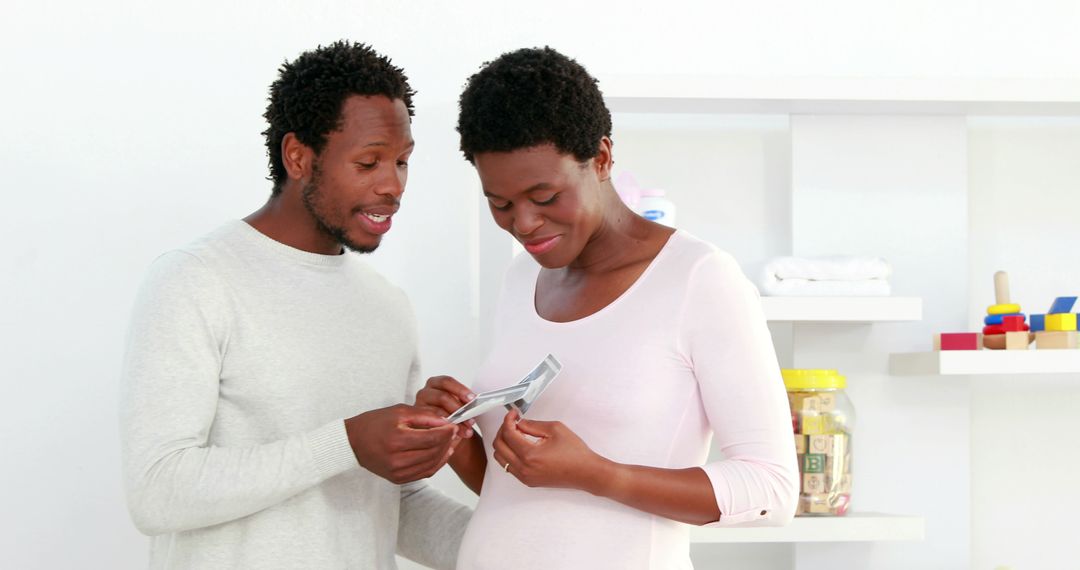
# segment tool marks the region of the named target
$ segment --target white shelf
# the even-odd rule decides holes
[[[614,75],[599,77],[608,106],[613,112],[638,113],[799,114],[911,114],[1037,116],[1080,115],[1080,81],[1073,79],[945,78],[867,78],[729,77],[674,75]]]
[[[764,297],[760,298],[768,321],[840,323],[917,321],[922,319],[922,299],[917,297]]]
[[[991,375],[1014,374],[1080,374],[1080,350],[1073,349],[1039,350],[991,350],[949,351],[914,353],[899,353],[890,355],[890,374],[902,376],[923,375]]]
[[[925,538],[925,521],[922,517],[871,513],[851,513],[841,517],[796,517],[787,527],[714,528],[691,528],[691,543],[826,542],[879,541],[919,541]]]

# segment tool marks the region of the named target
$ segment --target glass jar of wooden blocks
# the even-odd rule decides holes
[[[855,420],[855,410],[845,391],[846,379],[835,370],[785,369],[782,373],[789,400],[801,481],[800,499],[796,514],[800,516],[836,516],[845,514],[850,504],[851,490],[851,437]]]

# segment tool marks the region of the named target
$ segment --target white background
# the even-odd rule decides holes
[[[246,2],[16,2],[0,8],[0,156],[4,197],[0,215],[0,380],[4,389],[0,404],[0,566],[7,568],[136,568],[145,566],[146,544],[127,519],[120,482],[116,419],[118,366],[128,310],[142,271],[157,254],[257,208],[269,194],[261,114],[278,64],[315,45],[345,38],[369,42],[405,68],[419,93],[413,130],[418,143],[402,214],[372,262],[411,294],[421,323],[426,373],[452,373],[466,380],[482,354],[483,318],[491,298],[480,263],[492,231],[479,202],[475,176],[459,155],[454,127],[457,92],[479,64],[515,47],[550,45],[576,58],[597,75],[670,73],[779,78],[1080,78],[1080,3],[1067,1],[881,0],[660,2]],[[1074,381],[1017,379],[921,381],[893,390],[885,376],[865,382],[861,418],[877,413],[889,420],[864,436],[951,433],[924,455],[904,445],[892,476],[916,486],[888,485],[880,463],[865,500],[928,516],[926,544],[801,546],[792,556],[798,567],[1061,568],[1076,564],[1068,548],[1077,509],[1074,415],[1080,408],[1080,389]],[[966,126],[967,195],[928,229],[911,222],[921,248],[941,231],[941,248],[958,247],[965,265],[943,277],[915,274],[933,267],[912,264],[903,293],[938,299],[927,321],[956,329],[972,328],[990,298],[990,275],[998,268],[1011,269],[1015,298],[1044,311],[1053,295],[1076,294],[1080,125],[1066,119],[1043,120],[973,120]],[[692,140],[631,125],[615,146],[617,165],[644,174],[646,184],[667,186],[677,203],[716,189],[714,218],[701,209],[682,214],[690,228],[737,254],[751,274],[767,256],[790,251],[793,241],[788,178],[798,181],[798,157],[785,156],[786,120],[761,118],[713,125],[718,135],[696,146]],[[933,328],[875,330],[871,343],[878,350],[917,350]],[[699,568],[715,568],[734,553],[703,549],[695,553]],[[831,225],[820,244],[846,240],[844,225]],[[888,455],[889,442],[862,440],[863,449]],[[442,475],[436,483],[460,496],[461,488]],[[813,361],[814,342],[794,355]],[[835,217],[871,215],[838,207]],[[753,236],[752,241],[728,240],[736,231]]]

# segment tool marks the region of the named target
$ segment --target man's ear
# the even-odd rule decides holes
[[[303,143],[296,137],[294,133],[290,132],[284,136],[281,144],[282,160],[285,168],[290,179],[299,180],[306,179],[312,174],[314,158],[314,153],[312,149]]]
[[[599,181],[603,182],[610,179],[613,165],[612,142],[610,138],[605,136],[601,139],[598,153],[593,159],[594,167]]]

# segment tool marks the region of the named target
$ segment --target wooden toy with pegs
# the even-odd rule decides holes
[[[983,346],[988,349],[995,349],[1026,350],[1035,337],[1029,332],[1030,328],[1025,322],[1025,317],[1019,305],[1011,302],[1010,297],[1008,274],[1003,271],[999,271],[994,274],[995,304],[988,307],[986,325],[983,330]]]

